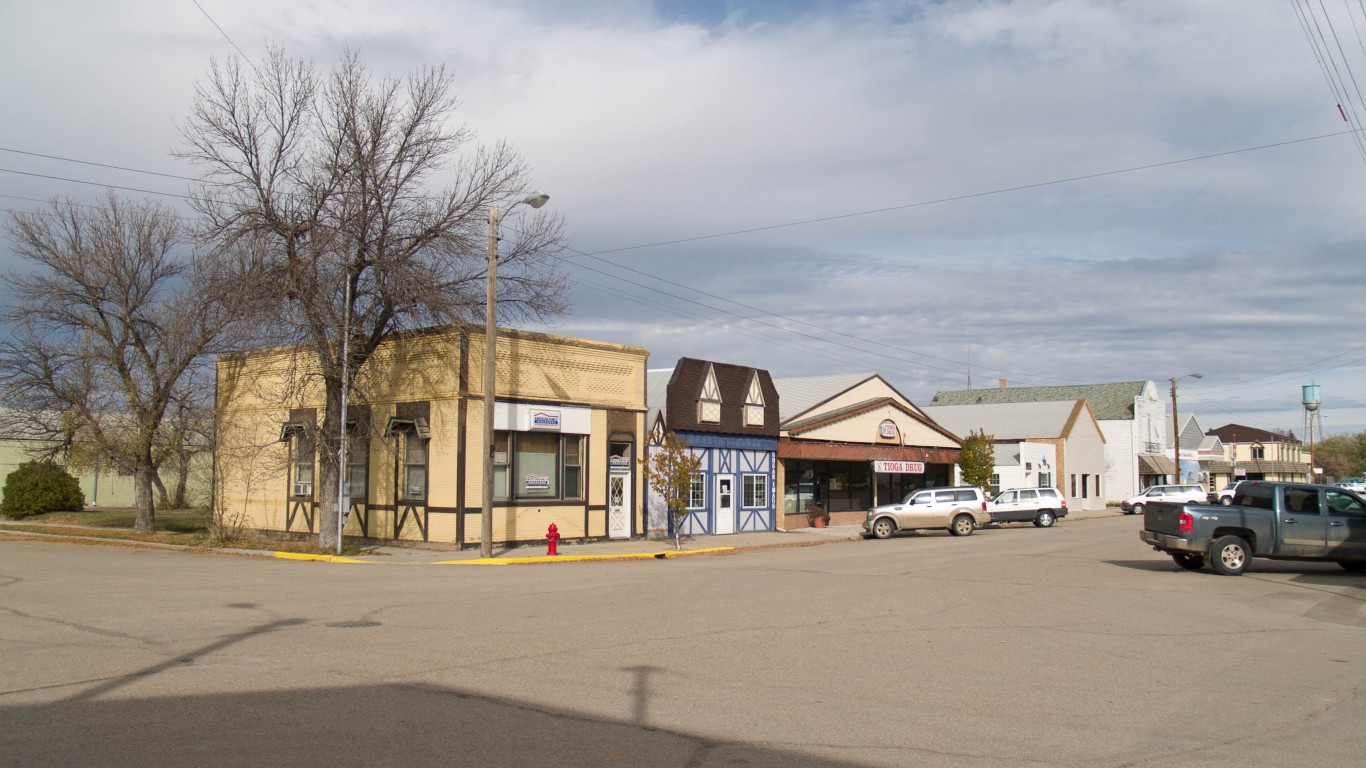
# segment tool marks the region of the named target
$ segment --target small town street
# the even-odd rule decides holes
[[[1331,565],[1260,562],[1243,578],[1185,572],[1138,541],[1138,518],[1114,516],[1061,522],[1046,531],[1027,525],[989,528],[962,539],[939,533],[661,560],[469,568],[422,564],[328,563],[0,539],[0,752],[8,766],[200,766],[822,766],[1358,766],[1366,749],[1366,578]]]

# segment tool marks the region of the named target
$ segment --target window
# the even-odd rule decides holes
[[[768,503],[768,478],[764,475],[744,475],[743,506],[748,507],[766,507]]]
[[[1366,517],[1366,507],[1359,499],[1349,494],[1333,490],[1327,490],[1326,496],[1331,514],[1358,517]]]
[[[1308,488],[1286,487],[1284,493],[1285,511],[1301,514],[1314,515],[1320,514],[1320,508],[1317,490]]]
[[[364,502],[367,497],[368,446],[364,437],[353,434],[348,436],[347,453],[346,495],[354,501]]]
[[[1038,487],[1043,488],[1052,487],[1051,473],[1044,473],[1040,472],[1038,482]]]
[[[1251,447],[1251,458],[1254,460],[1261,460],[1265,458],[1265,447],[1259,444],[1256,444]]]
[[[584,438],[580,435],[540,432],[504,432],[495,433],[494,446],[494,495],[495,499],[534,500],[579,500],[583,497]]]
[[[1096,497],[1101,498],[1102,496],[1102,488],[1101,484],[1103,475],[1097,475],[1095,479],[1095,493]]]
[[[759,379],[757,372],[752,378],[746,399],[745,408],[745,426],[764,426],[764,401]]]
[[[715,376],[714,367],[709,366],[699,400],[699,413],[698,418],[700,422],[719,423],[721,415],[721,397]]]
[[[1091,476],[1088,474],[1083,474],[1082,479],[1081,488],[1082,492],[1081,497],[1084,499],[1089,498],[1088,494]]]
[[[401,496],[405,499],[426,499],[427,480],[428,440],[420,435],[417,429],[407,429],[402,432],[402,475]]]
[[[691,476],[688,503],[688,509],[700,509],[705,508],[706,500],[706,489],[705,474],[700,472],[694,472]]]
[[[1077,496],[1077,478],[1075,474],[1070,475],[1070,496],[1075,497]]]
[[[314,439],[304,430],[293,431],[293,447],[294,453],[292,461],[293,470],[292,487],[291,495],[298,497],[313,497],[313,491],[315,451],[316,447]]]

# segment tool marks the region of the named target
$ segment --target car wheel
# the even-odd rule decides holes
[[[1040,510],[1034,521],[1034,526],[1041,528],[1047,528],[1053,526],[1055,519],[1054,513],[1050,510]]]
[[[1214,570],[1221,575],[1241,575],[1247,570],[1251,559],[1251,553],[1248,543],[1241,537],[1234,535],[1221,536],[1215,541],[1211,549],[1211,564]]]
[[[1220,497],[1220,504],[1224,506],[1230,506],[1233,504],[1233,500],[1231,496]]]
[[[1366,561],[1340,561],[1338,564],[1345,570],[1356,573],[1366,572]]]
[[[1139,515],[1143,515],[1144,505],[1140,503],[1132,506],[1129,514]]]
[[[957,536],[967,536],[972,534],[976,527],[974,519],[968,515],[957,515],[951,522],[949,530],[952,535]]]
[[[875,520],[872,525],[871,530],[875,538],[880,539],[886,539],[892,536],[896,529],[891,519],[885,517]]]
[[[1198,570],[1204,566],[1205,562],[1205,556],[1195,553],[1178,552],[1172,554],[1173,559],[1177,565],[1186,570]]]

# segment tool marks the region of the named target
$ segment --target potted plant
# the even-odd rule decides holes
[[[825,528],[830,519],[830,515],[820,503],[813,503],[808,510],[808,517],[811,526],[817,528]]]

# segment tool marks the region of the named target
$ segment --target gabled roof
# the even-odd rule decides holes
[[[647,429],[653,429],[662,416],[668,430],[777,437],[779,430],[778,405],[781,399],[767,370],[682,356],[671,370],[647,370]],[[751,424],[746,420],[745,407],[757,381],[764,414],[763,424]],[[698,410],[699,398],[719,401],[719,421],[700,421]],[[715,385],[708,398],[707,386]]]
[[[923,409],[928,416],[951,431],[965,438],[974,431],[982,429],[996,441],[1054,438],[1064,438],[1068,436],[1076,419],[1083,416],[1090,419],[1085,400],[1068,401],[976,404],[970,405],[930,406]]]
[[[1072,401],[1088,400],[1097,420],[1134,420],[1134,401],[1145,394],[1151,382],[1147,381],[1131,381],[1105,384],[1005,388],[966,390],[942,390],[936,393],[930,406],[1005,404],[1009,403]]]
[[[652,429],[658,418],[662,415],[666,415],[667,389],[669,381],[675,369],[651,369],[646,371],[646,395],[647,411],[646,430]]]
[[[820,412],[808,417],[783,424],[783,430],[793,437],[805,431],[831,424],[888,406],[902,412],[917,422],[950,439],[956,443],[961,442],[961,438],[916,409],[890,397],[881,397],[867,400],[830,411]]]
[[[880,380],[888,389],[895,393],[907,403],[912,402],[878,373],[839,374],[805,377],[792,377],[773,380],[780,397],[780,419],[784,422],[802,415],[816,407],[864,383],[874,379]]]

